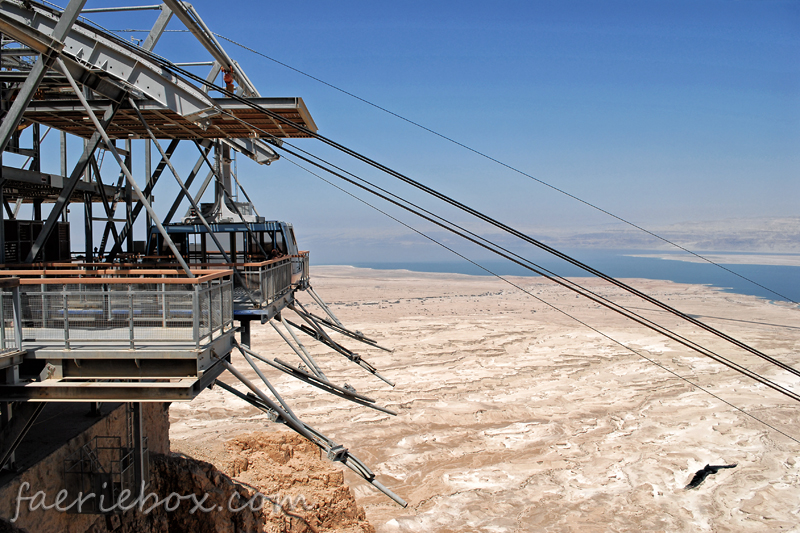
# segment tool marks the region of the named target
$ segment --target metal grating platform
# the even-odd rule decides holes
[[[154,101],[141,101],[137,103],[147,123],[157,138],[172,139],[261,138],[268,140],[273,136],[280,138],[306,138],[310,136],[292,126],[231,99],[213,99],[213,104],[219,108],[218,113],[212,109],[203,117],[185,117]],[[32,100],[23,116],[26,121],[39,123],[87,139],[96,131],[80,102],[74,99],[60,99]],[[287,97],[283,98],[251,98],[250,101],[314,132],[318,129],[301,97]],[[133,109],[122,106],[106,130],[111,139],[123,139],[147,137],[147,132]],[[100,113],[108,105],[108,101],[90,102],[95,113]],[[241,119],[253,126],[241,123],[236,118]]]
[[[20,276],[19,302],[21,321],[16,325],[12,292],[0,292],[0,305],[4,322],[0,335],[8,348],[21,345],[25,352],[18,381],[0,386],[0,401],[72,401],[79,400],[112,401],[118,400],[161,401],[191,400],[221,372],[220,358],[230,353],[234,340],[232,279],[230,270],[194,270],[195,278],[184,278],[181,271],[162,269],[77,269],[37,270],[10,270]]]

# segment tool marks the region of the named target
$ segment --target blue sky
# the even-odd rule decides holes
[[[800,184],[800,2],[666,2],[287,2],[194,2],[195,7],[215,31],[422,124],[650,229],[683,222],[748,217],[797,216]],[[610,219],[547,188],[285,68],[224,41],[225,50],[241,64],[264,96],[302,96],[323,134],[534,235],[617,227]],[[339,254],[371,256],[383,245],[404,250],[402,256],[435,253],[409,232],[284,161],[262,168],[240,158],[239,175],[264,216],[294,222],[299,238],[329,257]],[[425,204],[434,211],[471,222],[312,141],[303,139],[296,144]],[[167,33],[155,51],[177,62],[207,58],[187,33]],[[92,15],[93,19],[112,29],[150,27],[155,11],[124,15]],[[359,242],[372,242],[373,252],[367,252]],[[89,0],[87,8],[110,4]],[[403,219],[422,228],[427,227],[402,214]],[[174,17],[169,29],[184,28]],[[185,168],[195,154],[187,150]]]

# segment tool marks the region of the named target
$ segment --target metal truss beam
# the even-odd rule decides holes
[[[184,194],[183,190],[180,190],[177,195],[165,218],[165,223],[169,224],[177,211],[183,198]],[[196,162],[194,167],[187,178],[186,183],[187,188],[191,186],[195,178],[202,167],[204,158],[201,156]],[[209,153],[213,145],[211,141],[207,140],[197,144],[200,146],[201,154],[206,155]],[[201,187],[201,192],[196,196],[194,198],[195,203],[200,201],[200,198],[206,187]],[[211,171],[205,181],[210,181],[213,171]]]
[[[31,263],[35,261],[42,247],[56,226],[62,213],[78,184],[82,182],[81,178],[87,166],[102,138],[100,132],[96,132],[89,140],[83,153],[57,200],[40,234],[37,238],[25,261]],[[43,34],[36,29],[40,27],[47,27],[52,20],[43,12],[37,13],[38,18],[34,17],[27,19],[23,18],[23,26],[27,33],[37,32],[40,39]],[[152,48],[163,33],[170,16],[162,10],[162,14],[148,35],[147,44]],[[127,89],[117,91],[117,101],[112,101],[103,118],[102,129],[108,126],[121,105],[123,96],[127,94]],[[10,3],[1,3],[0,8],[0,28],[9,25],[13,27],[20,21],[9,16],[10,12],[6,8],[10,7]],[[18,17],[30,12],[18,8],[12,12]],[[74,24],[74,19],[72,24],[63,32],[69,41],[70,30]],[[36,40],[29,36],[27,40],[29,46],[34,47]],[[70,78],[69,71],[65,68],[65,63],[61,62],[66,78]],[[77,96],[85,102],[79,90]],[[74,49],[75,43],[70,42],[70,49]],[[110,140],[106,139],[106,144],[110,144]],[[71,0],[70,5],[74,2],[79,0]],[[87,111],[92,115],[91,108]],[[81,2],[81,9],[85,2]],[[34,20],[38,21],[35,26]],[[82,76],[83,80],[88,77]],[[78,51],[74,52],[80,55]]]
[[[226,68],[232,67],[233,61],[223,49],[211,31],[205,24],[194,9],[191,4],[178,0],[164,0],[164,2],[176,15],[183,23],[195,36],[198,40],[209,52],[216,61]]]
[[[173,14],[172,10],[165,4],[161,4],[161,12],[156,22],[147,37],[141,45],[143,49],[150,51],[154,48],[157,42],[165,30]]]
[[[113,100],[123,98],[130,89],[140,98],[150,99],[192,121],[200,121],[216,113],[213,101],[203,92],[191,84],[165,71],[145,54],[133,47],[129,47],[79,21],[73,24],[59,41],[64,41],[60,54],[72,76],[80,83]],[[5,26],[28,27],[28,32],[17,31],[13,38],[32,48],[41,50],[50,38],[59,19],[55,13],[39,7],[29,8],[3,1],[0,5],[0,32]],[[163,30],[164,20],[160,17],[148,43],[154,42]]]
[[[238,65],[232,60],[191,4],[178,0],[164,0],[165,4],[170,8],[186,27],[206,49],[220,66],[226,70],[237,70]],[[247,96],[253,96],[253,89],[247,77],[242,75],[241,71],[237,71],[236,73],[242,87],[245,91]]]
[[[120,241],[116,243],[107,256],[111,262],[122,250],[122,242],[125,241],[128,235],[132,230],[132,226],[137,219],[143,208],[143,204],[137,203],[133,208],[131,215],[131,220],[127,222],[120,232]],[[162,158],[148,181],[144,191],[145,196],[149,198],[152,194],[152,192],[160,177],[167,167],[166,161]],[[166,150],[166,155],[171,156],[175,151],[180,141],[176,139],[171,141]],[[165,218],[164,224],[169,224],[169,218]]]
[[[134,191],[139,201],[147,211],[152,221],[156,226],[167,244],[175,256],[177,261],[189,279],[195,277],[177,249],[177,248],[160,222],[155,212],[117,151],[114,145],[108,137],[102,125],[92,110],[82,93],[76,82],[72,77],[61,59],[58,59],[58,63],[73,89],[83,105],[92,122],[105,143],[107,148],[113,155],[125,176],[128,182]]]
[[[61,215],[78,184],[82,181],[82,177],[91,158],[102,139],[101,133],[97,132],[89,139],[83,153],[64,186],[41,231],[24,262],[34,263],[42,247],[53,231],[60,219]],[[102,126],[107,126],[112,121],[115,114],[120,107],[120,103],[113,103],[106,111],[102,121]]]
[[[130,104],[136,112],[139,119],[145,128],[151,140],[159,152],[169,168],[184,195],[189,199],[196,214],[205,228],[217,248],[222,255],[225,262],[232,264],[226,251],[206,220],[197,204],[192,198],[186,186],[175,169],[170,160],[158,141],[153,135],[147,123],[133,100],[129,99]],[[232,265],[233,273],[237,278],[248,297],[255,306],[259,306],[261,302],[257,300],[254,294],[248,289],[247,284],[236,266]]]
[[[4,166],[2,170],[4,181],[3,187],[14,188],[13,182],[19,183],[21,188],[26,184],[42,187],[40,186],[50,187],[54,189],[61,190],[68,179],[61,175],[21,169],[13,167]],[[94,195],[101,194],[96,184],[82,181],[75,184],[74,191],[81,193],[90,193]],[[114,191],[108,192],[112,197],[117,188],[114,188]],[[11,199],[16,195],[11,194]],[[107,184],[106,187],[112,187]]]
[[[22,119],[23,113],[45,74],[58,56],[64,46],[61,42],[71,29],[87,0],[70,0],[68,6],[54,24],[49,36],[50,44],[42,47],[42,41],[36,39],[32,45],[29,41],[28,46],[39,45],[41,54],[37,60],[19,91],[14,102],[0,125],[0,153],[4,150]],[[15,38],[29,38],[29,33],[24,25],[8,24],[0,17],[0,31],[7,33]],[[42,40],[47,43],[48,37]]]
[[[103,239],[101,242],[100,253],[103,253],[105,246],[106,234],[110,231],[115,242],[120,242],[120,238],[113,220],[114,218],[114,209],[109,205],[105,191],[105,187],[102,181],[100,170],[97,164],[96,157],[91,157],[91,164],[97,185],[101,195],[101,203],[107,218]],[[91,222],[87,221],[87,225]]]
[[[223,194],[230,201],[230,206],[244,224],[244,227],[248,235],[257,245],[264,257],[268,257],[268,253],[264,249],[261,244],[260,240],[256,237],[251,229],[249,224],[245,223],[245,220],[241,212],[237,206],[228,189],[225,185],[220,175],[216,172],[215,168],[208,160],[206,155],[201,151],[201,156],[206,164],[212,171],[217,180],[219,187]],[[203,190],[199,193],[202,194]]]

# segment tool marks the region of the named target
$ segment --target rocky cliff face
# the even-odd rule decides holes
[[[242,434],[225,443],[223,449],[209,452],[216,464],[182,455],[155,456],[152,462],[150,491],[165,499],[171,494],[196,495],[196,500],[185,499],[178,505],[176,496],[147,514],[132,511],[121,517],[118,524],[109,524],[108,530],[117,533],[157,533],[178,532],[207,533],[325,533],[374,533],[374,529],[366,520],[364,510],[357,505],[351,491],[344,483],[343,472],[326,460],[320,459],[318,449],[300,436],[284,432]],[[190,512],[200,501],[203,508]],[[204,450],[196,450],[192,454],[202,456]],[[176,504],[176,510],[168,510]]]
[[[65,488],[64,461],[82,447],[97,437],[126,435],[126,413],[123,405],[107,413],[88,429],[66,442],[59,448],[17,476],[0,488],[0,531],[3,531],[3,519],[9,521],[16,516],[14,527],[34,533],[56,532],[61,533],[83,533],[87,531],[102,531],[97,524],[101,522],[96,515],[76,514],[46,508],[54,505],[59,491]],[[151,454],[169,453],[169,423],[167,405],[159,403],[143,403],[143,422]],[[72,493],[61,505],[62,509],[74,503],[76,495]],[[32,499],[40,492],[45,495],[45,499]],[[37,446],[35,441],[22,444],[28,446]],[[48,420],[42,420],[37,423],[47,424]],[[28,498],[20,501],[19,497]]]
[[[310,532],[375,533],[344,481],[343,472],[326,459],[320,459],[318,449],[301,437],[287,432],[252,433],[236,437],[227,442],[181,450],[194,456],[170,453],[167,412],[161,404],[145,404],[145,423],[150,444],[150,483],[141,502],[129,501],[130,510],[119,514],[103,515],[75,514],[42,508],[42,504],[53,505],[59,491],[64,488],[63,471],[64,458],[97,435],[118,435],[124,433],[124,409],[114,410],[89,429],[0,489],[0,533],[182,533],[301,533]],[[19,493],[27,497],[20,505],[18,520],[12,523]],[[47,496],[42,502],[31,498],[38,490]],[[74,494],[61,506],[66,508],[75,498]]]
[[[319,531],[335,531],[339,533],[374,533],[374,529],[366,520],[364,510],[356,502],[349,488],[344,482],[343,472],[326,459],[320,458],[318,448],[300,436],[286,432],[257,432],[233,438],[225,444],[231,460],[221,466],[237,480],[281,501],[294,501],[296,511],[305,516],[309,524]]]
[[[334,533],[375,533],[366,521],[363,509],[357,506],[349,488],[344,485],[342,472],[320,460],[308,444],[299,437],[281,434],[240,436],[231,443],[231,458],[226,466],[238,472],[238,479],[232,478],[207,462],[179,455],[153,455],[151,465],[151,484],[145,493],[157,495],[144,500],[143,504],[123,514],[106,516],[94,516],[85,533],[171,533],[180,532],[203,533]],[[26,530],[0,519],[0,533],[34,533]]]
[[[314,525],[314,517],[307,514],[303,508],[293,510],[285,501],[283,507],[278,500],[276,506],[270,501],[257,495],[260,491],[237,482],[218,470],[209,463],[186,457],[161,455],[155,457],[152,466],[152,484],[149,490],[165,499],[171,494],[187,495],[194,494],[196,499],[188,499],[178,502],[177,497],[168,500],[148,513],[134,511],[108,521],[107,529],[116,533],[157,533],[180,532],[205,533],[303,533],[309,531],[321,531]]]

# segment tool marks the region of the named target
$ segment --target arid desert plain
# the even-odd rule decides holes
[[[784,396],[540,278],[510,278],[518,285],[717,396],[712,396],[496,278],[335,267],[313,267],[312,285],[345,324],[395,350],[389,353],[336,336],[397,384],[394,389],[308,337],[301,339],[333,383],[350,385],[398,413],[396,418],[334,397],[266,367],[267,376],[304,421],[346,446],[376,472],[378,479],[410,503],[404,510],[352,474],[345,477],[377,532],[660,531],[800,531],[800,445],[721,401],[727,402],[800,440],[800,406]],[[800,308],[689,284],[636,279],[628,283],[789,364],[800,368]],[[172,449],[214,462],[225,440],[248,431],[286,430],[271,424],[261,412],[215,386],[191,402],[170,406]],[[630,306],[682,334],[798,392],[800,380],[664,312],[654,310],[595,279],[584,278],[581,283]],[[252,348],[262,355],[298,363],[297,357],[269,325],[253,324]],[[690,491],[685,488],[695,473],[707,465],[737,465],[718,472]],[[257,378],[240,356],[233,362],[256,382]],[[311,299],[300,293],[301,302],[311,305]]]

